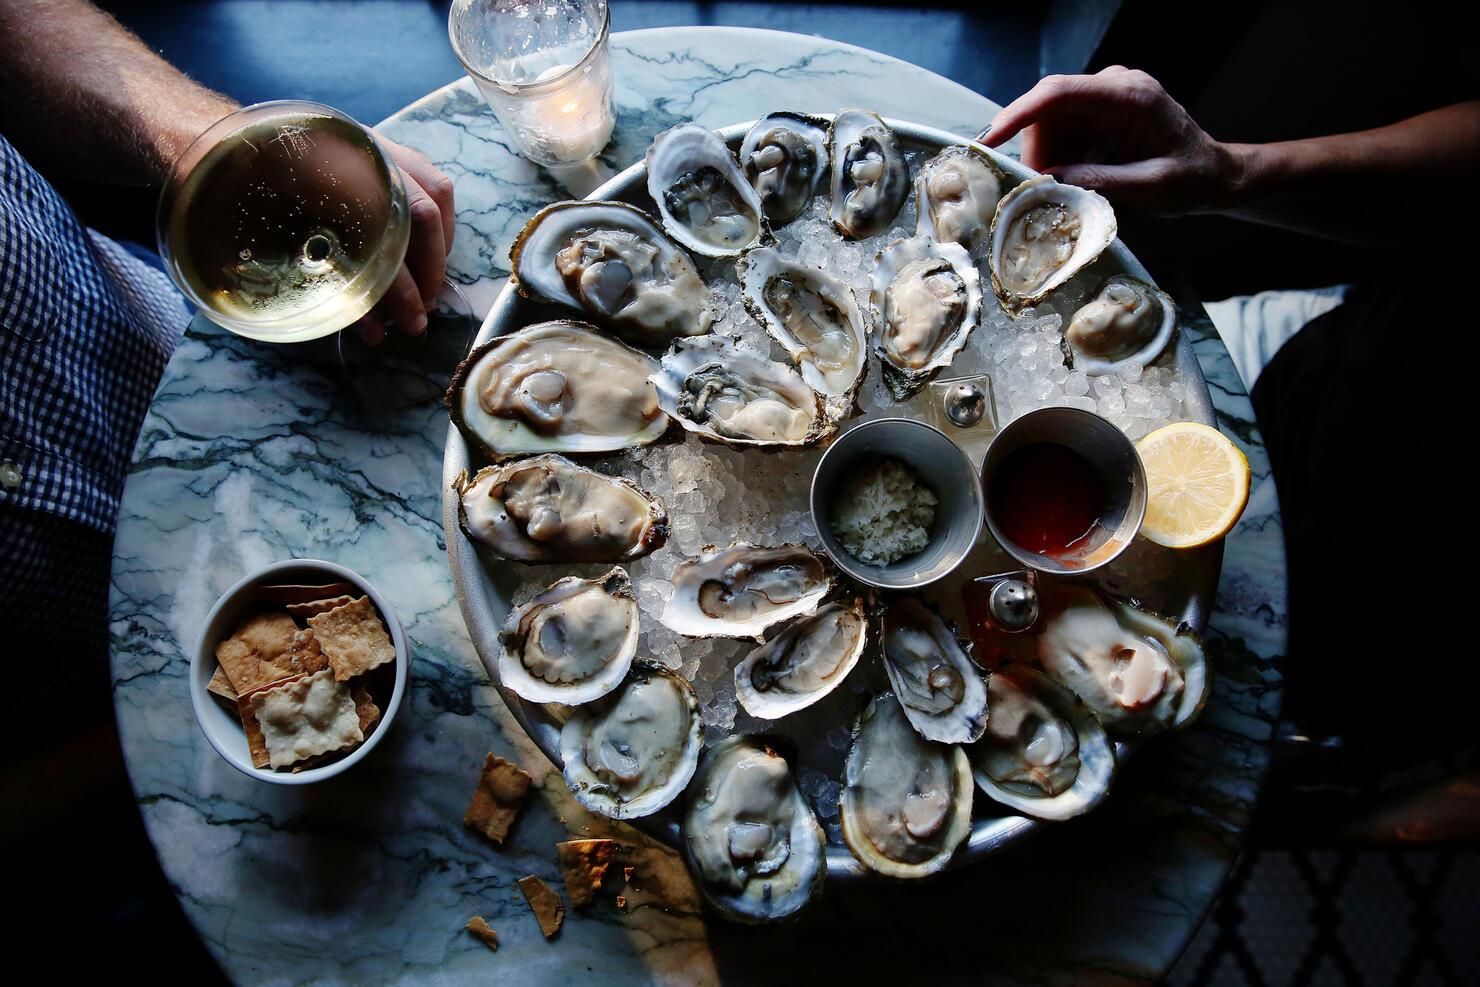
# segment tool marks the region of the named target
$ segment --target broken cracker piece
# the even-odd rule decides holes
[[[565,909],[564,901],[558,893],[553,891],[536,876],[527,876],[518,882],[519,888],[537,918],[542,932],[547,940],[554,936],[562,925]]]
[[[354,597],[346,594],[299,603],[290,603],[285,605],[285,609],[296,618],[307,618],[353,602]]]
[[[311,629],[301,629],[296,632],[290,647],[278,660],[279,665],[286,665],[294,674],[313,674],[328,666],[328,658],[323,654],[320,644]]]
[[[573,908],[581,908],[593,902],[597,892],[601,887],[605,873],[610,865],[616,842],[610,839],[584,839],[557,843],[557,849],[564,874],[566,891]]]
[[[498,951],[498,937],[496,933],[481,916],[475,916],[468,921],[466,928],[470,933],[492,951]]]
[[[533,781],[531,774],[489,752],[486,756],[484,768],[464,819],[465,825],[477,830],[496,843],[502,843]]]
[[[337,680],[342,682],[395,659],[395,648],[384,625],[367,595],[352,602],[312,617],[307,620]]]

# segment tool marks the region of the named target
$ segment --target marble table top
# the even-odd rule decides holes
[[[672,853],[654,849],[621,907],[608,900],[569,915],[560,936],[547,943],[512,883],[529,873],[562,887],[553,844],[576,835],[606,835],[647,847],[641,833],[589,814],[570,798],[559,772],[523,734],[491,685],[462,625],[442,541],[440,476],[447,413],[436,401],[385,401],[346,381],[324,347],[274,347],[235,337],[198,320],[176,351],[142,432],[124,499],[111,581],[112,667],[119,727],[138,804],[166,874],[200,935],[232,980],[250,983],[465,983],[516,972],[529,983],[743,983],[797,980],[806,969],[871,978],[894,974],[979,982],[1147,982],[1165,974],[1195,930],[1232,863],[1267,764],[1284,642],[1284,562],[1276,499],[1251,408],[1225,349],[1200,311],[1183,322],[1208,379],[1222,428],[1247,452],[1256,480],[1247,513],[1226,543],[1219,591],[1205,638],[1217,673],[1215,695],[1195,727],[1145,748],[1125,766],[1111,800],[1083,819],[1053,827],[995,857],[924,883],[838,887],[795,924],[761,931],[732,927],[697,908]],[[293,557],[332,559],[365,575],[394,601],[414,654],[409,694],[393,730],[369,759],[334,780],[303,788],[267,785],[233,770],[206,742],[191,714],[186,670],[202,620],[219,593],[256,565]],[[615,34],[617,132],[598,169],[607,173],[637,160],[657,131],[690,118],[717,127],[779,108],[826,111],[853,104],[970,136],[996,111],[987,99],[910,64],[824,39],[744,29],[682,28]],[[466,79],[428,96],[381,125],[390,137],[425,151],[455,182],[459,223],[450,267],[479,315],[506,278],[509,243],[530,214],[586,180],[554,176],[519,159]],[[496,848],[461,824],[486,751],[517,761],[534,774],[536,788],[508,840]],[[463,931],[469,917],[482,914],[501,937],[496,955]],[[668,877],[680,890],[657,894]]]

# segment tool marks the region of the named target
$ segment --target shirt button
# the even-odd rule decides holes
[[[21,470],[17,464],[8,460],[0,463],[0,484],[7,488],[15,488],[21,483],[23,476]]]

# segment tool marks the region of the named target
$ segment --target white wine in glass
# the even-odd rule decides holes
[[[367,129],[331,107],[303,101],[275,101],[246,107],[217,122],[193,142],[173,165],[161,195],[156,228],[159,250],[175,283],[211,320],[241,335],[274,342],[293,342],[325,336],[348,326],[370,311],[392,282],[404,258],[411,230],[404,182],[397,168]]]

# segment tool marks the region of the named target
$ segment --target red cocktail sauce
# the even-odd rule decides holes
[[[1026,445],[1009,453],[993,473],[987,492],[989,508],[1000,531],[1008,539],[1029,552],[1060,560],[1082,552],[1108,509],[1108,495],[1093,467],[1082,455],[1058,443],[1043,442]]]

